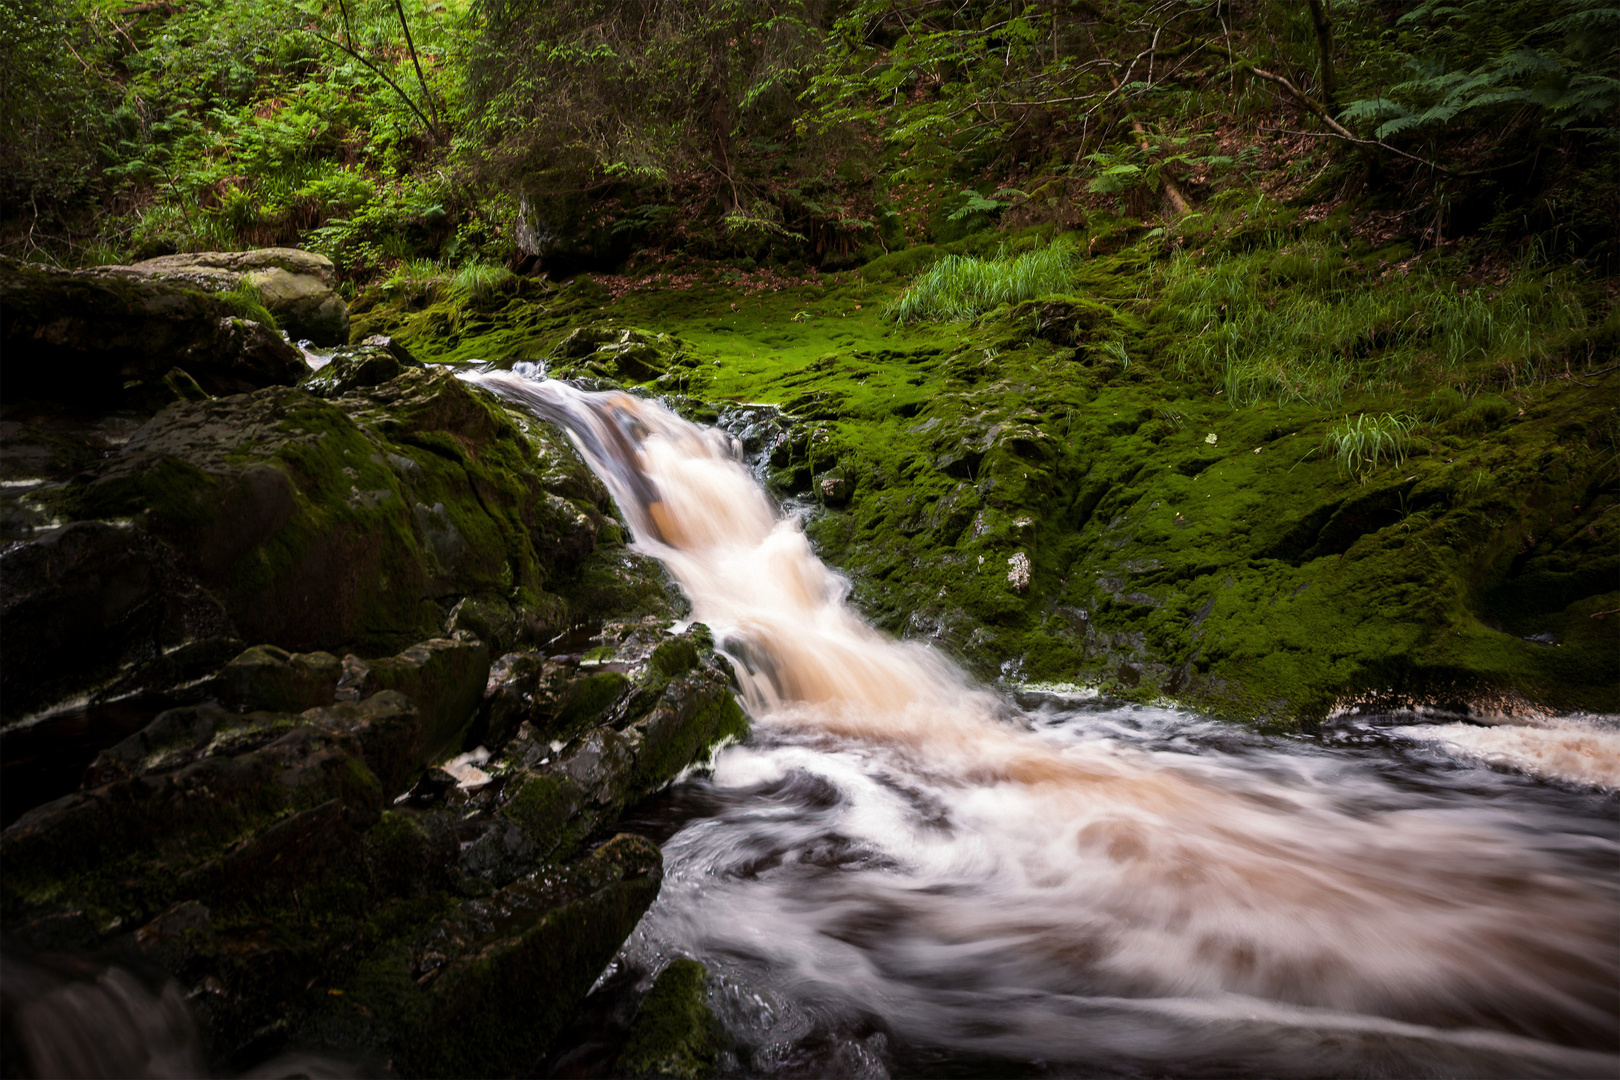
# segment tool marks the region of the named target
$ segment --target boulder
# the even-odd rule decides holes
[[[188,568],[177,549],[136,525],[81,520],[53,530],[33,542],[12,544],[0,552],[0,655],[0,714],[9,723],[77,694],[100,700],[167,686],[203,675],[242,650],[233,618]]]
[[[322,398],[334,398],[355,389],[378,386],[399,376],[408,368],[422,368],[422,364],[410,356],[409,352],[385,336],[379,335],[368,339],[359,346],[341,346],[333,352],[329,361],[304,380],[303,389]]]
[[[126,278],[83,271],[63,271],[0,258],[0,345],[6,358],[6,395],[9,404],[28,399],[68,404],[79,409],[98,406],[140,409],[150,398],[160,405],[175,394],[163,381],[177,365],[208,394],[232,394],[272,385],[294,385],[309,369],[300,352],[263,325],[238,317],[234,308],[222,299],[170,281]]]
[[[583,327],[573,331],[556,346],[548,370],[557,378],[594,377],[629,383],[645,382],[657,379],[666,373],[679,354],[680,343],[669,334],[648,332],[627,328]]]
[[[253,646],[226,665],[219,679],[219,696],[225,703],[243,712],[261,710],[296,712],[333,703],[342,666],[337,657],[322,651],[294,654],[272,645]]]
[[[638,1008],[614,1074],[639,1080],[703,1080],[718,1075],[718,1060],[721,1037],[721,1026],[706,1001],[706,971],[700,963],[680,956],[667,964]]]
[[[264,305],[293,340],[307,339],[317,345],[339,345],[348,343],[348,306],[334,289],[335,267],[325,256],[293,248],[271,248],[237,252],[201,252],[163,256],[124,267],[100,268],[100,274],[178,282],[205,291],[226,291],[245,281],[255,286]]]

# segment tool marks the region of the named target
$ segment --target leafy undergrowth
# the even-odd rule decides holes
[[[1223,229],[1173,238],[1142,234],[1130,247],[1075,262],[1070,291],[995,309],[975,323],[894,324],[882,312],[944,250],[910,249],[851,274],[746,296],[717,271],[688,287],[625,291],[617,300],[586,279],[533,296],[519,292],[412,312],[384,303],[360,316],[358,332],[390,331],[428,359],[544,358],[570,329],[589,323],[671,333],[681,344],[666,372],[646,389],[710,401],[783,404],[811,433],[771,474],[776,491],[814,504],[806,526],[822,555],[851,575],[856,603],[887,630],[936,643],[985,678],[1100,685],[1126,697],[1172,697],[1229,716],[1308,725],[1355,696],[1387,693],[1434,701],[1527,700],[1561,708],[1620,710],[1614,659],[1620,652],[1620,422],[1614,357],[1620,326],[1599,283],[1524,266],[1505,286],[1432,287],[1408,245],[1363,251],[1331,221],[1248,232],[1237,215]],[[1298,310],[1310,304],[1343,309],[1344,334],[1276,355],[1258,338],[1236,360],[1276,362],[1297,390],[1236,395],[1227,364],[1194,359],[1230,320],[1289,320],[1302,341]],[[1402,454],[1342,465],[1327,439],[1364,416],[1402,418]],[[1228,300],[1186,322],[1187,260],[1213,267],[1209,280],[1237,282]],[[1392,309],[1397,333],[1365,313]],[[1310,382],[1311,370],[1335,370],[1331,387]]]

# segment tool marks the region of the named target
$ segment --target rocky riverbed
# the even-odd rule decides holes
[[[614,827],[625,811],[747,730],[729,663],[656,563],[633,552],[610,497],[561,432],[457,377],[455,362],[541,363],[584,386],[660,396],[689,418],[720,426],[776,496],[802,511],[822,555],[852,576],[856,599],[888,629],[938,645],[989,679],[1098,684],[1119,699],[1191,701],[1219,715],[1302,729],[1357,700],[1616,711],[1616,545],[1613,366],[1505,396],[1431,400],[1425,438],[1398,471],[1347,478],[1320,453],[1322,412],[1302,404],[1234,411],[1153,362],[1166,331],[1083,296],[1021,306],[961,329],[899,332],[872,317],[883,276],[757,302],[745,318],[725,291],[612,297],[587,278],[566,287],[517,278],[480,299],[427,303],[370,293],[346,307],[313,257],[274,253],[72,273],[0,262],[6,377],[0,443],[0,763],[5,771],[0,890],[8,955],[47,974],[14,979],[10,1014],[124,971],[195,1029],[190,1061],[239,1072],[311,1046],[402,1075],[515,1075],[531,1071],[660,890],[659,849]],[[646,1073],[714,1066],[700,975],[681,967],[648,999],[669,1007],[636,1028],[624,1067]],[[271,323],[352,339],[317,367]],[[8,1075],[63,1050],[15,1036],[5,1040]],[[1130,262],[1104,256],[1086,270],[1101,295]]]

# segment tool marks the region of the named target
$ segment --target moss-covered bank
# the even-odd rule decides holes
[[[940,250],[910,249],[848,274],[776,292],[743,292],[721,271],[691,289],[648,288],[612,298],[583,277],[539,302],[519,295],[413,311],[362,301],[364,327],[398,334],[423,354],[485,359],[550,357],[553,371],[643,387],[710,423],[737,402],[775,402],[787,413],[761,450],[774,491],[809,510],[807,527],[823,556],[853,576],[856,601],[886,629],[936,642],[987,678],[1096,684],[1127,697],[1169,696],[1229,716],[1307,724],[1365,694],[1447,701],[1527,701],[1562,709],[1620,710],[1617,479],[1620,433],[1616,316],[1604,284],[1547,268],[1520,268],[1508,283],[1456,282],[1456,268],[1398,241],[1375,248],[1342,215],[1313,223],[1293,209],[1262,203],[1160,236],[1107,222],[1075,240],[1082,257],[1065,292],[992,312],[973,323],[896,327],[881,310]],[[1350,471],[1327,444],[1328,434],[1361,414],[1407,418],[1402,459]],[[656,355],[620,364],[627,328],[639,328]],[[1047,242],[1036,229],[1013,240],[1012,251]]]

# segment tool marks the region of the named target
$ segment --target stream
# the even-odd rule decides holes
[[[565,427],[620,506],[642,552],[663,561],[735,666],[753,734],[640,810],[632,825],[662,841],[666,875],[660,896],[599,986],[644,985],[669,957],[690,955],[710,971],[710,999],[730,1042],[724,1073],[766,1076],[1174,1075],[1610,1076],[1620,1072],[1619,834],[1613,796],[1620,745],[1612,717],[1543,718],[1493,726],[1435,724],[1416,716],[1341,716],[1316,739],[1269,737],[1181,710],[1114,703],[1082,693],[1023,694],[1015,702],[975,684],[935,650],[880,635],[847,604],[848,582],[816,559],[795,516],[780,514],[724,433],[691,425],[657,404],[619,393],[589,393],[523,373],[484,372],[467,378]],[[557,1072],[590,1075],[583,1050]]]

